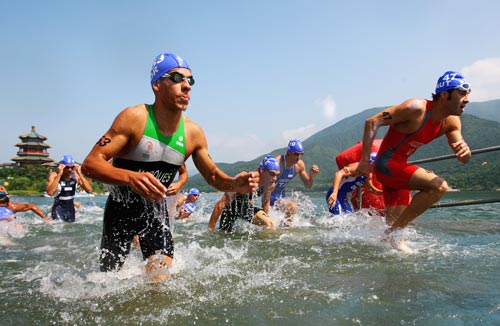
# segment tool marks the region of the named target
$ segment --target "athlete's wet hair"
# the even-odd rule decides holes
[[[0,203],[9,203],[10,200],[7,194],[8,193],[2,192],[0,192]]]

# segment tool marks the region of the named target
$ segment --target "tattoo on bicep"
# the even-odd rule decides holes
[[[107,144],[111,142],[111,139],[107,137],[103,136],[102,136],[98,142],[95,144],[98,144],[102,147],[107,145]]]
[[[388,112],[382,112],[383,119],[386,120],[391,120],[392,118],[391,114]]]

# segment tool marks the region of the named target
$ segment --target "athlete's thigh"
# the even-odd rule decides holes
[[[422,168],[418,168],[413,174],[410,179],[409,186],[410,190],[429,190],[438,189],[442,185],[445,180],[432,172]]]

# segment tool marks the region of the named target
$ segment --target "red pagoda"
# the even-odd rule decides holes
[[[51,147],[43,142],[48,138],[36,132],[35,127],[36,126],[32,126],[31,132],[27,134],[19,136],[22,142],[15,145],[19,150],[16,157],[12,158],[12,161],[16,162],[16,165],[20,167],[30,165],[40,165],[46,163],[51,163],[55,161],[53,159],[49,158],[49,154],[46,150]]]

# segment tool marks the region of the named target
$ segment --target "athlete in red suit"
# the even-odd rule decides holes
[[[350,164],[359,162],[362,157],[362,142],[359,142],[335,156],[338,169],[342,169]],[[383,212],[385,207],[382,195],[378,195],[370,191],[367,191],[366,184],[362,186],[361,208],[375,208]],[[359,196],[358,188],[352,192],[352,197],[351,201],[354,209],[359,210],[360,206],[358,202]],[[375,139],[372,144],[371,153],[378,152],[382,141],[382,139]],[[374,187],[378,189],[382,188],[381,184],[375,177],[371,177],[371,182]]]
[[[421,146],[445,134],[449,145],[461,163],[466,163],[472,155],[469,147],[462,137],[460,116],[469,100],[470,86],[461,74],[453,71],[448,71],[439,78],[431,101],[423,99],[410,99],[400,104],[383,110],[365,121],[363,140],[363,153],[357,172],[365,174],[371,171],[372,167],[369,162],[372,143],[380,126],[389,126],[374,164],[374,173],[383,186],[383,194],[386,207],[386,222],[388,226],[387,233],[406,227],[408,223],[424,212],[444,195],[448,189],[448,185],[446,181],[432,172],[407,163],[407,159]],[[412,251],[401,238],[390,237],[391,244],[396,248],[403,251]],[[417,190],[416,194],[411,199],[409,190]]]

